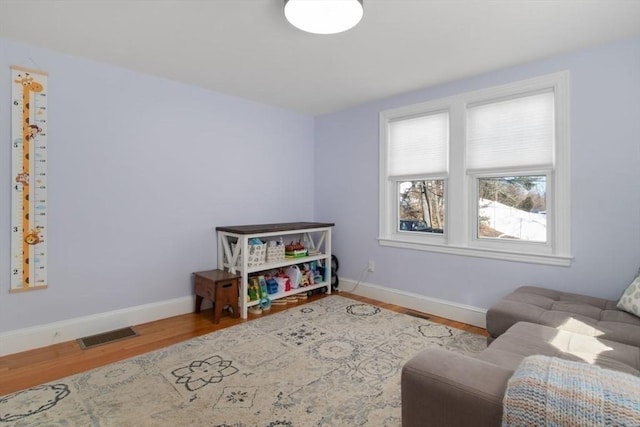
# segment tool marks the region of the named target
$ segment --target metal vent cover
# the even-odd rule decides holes
[[[137,336],[137,332],[131,327],[128,327],[120,329],[77,339],[82,349],[86,349],[105,344],[110,343],[124,339]]]

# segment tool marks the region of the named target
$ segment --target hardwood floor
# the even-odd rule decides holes
[[[228,327],[259,317],[251,315],[248,320],[236,319],[223,315],[219,324],[213,324],[212,320],[213,314],[211,308],[198,314],[191,313],[134,326],[138,336],[86,349],[82,349],[76,340],[28,351],[0,357],[0,396],[40,384],[52,381],[148,352]],[[401,307],[343,292],[339,292],[341,296],[348,297],[358,301],[373,304],[392,311],[426,317],[433,321],[470,332],[486,336],[486,331],[481,328],[418,312]],[[269,314],[291,308],[291,304],[284,306],[273,306]],[[321,294],[310,297],[306,302],[299,302],[298,305],[326,297]]]

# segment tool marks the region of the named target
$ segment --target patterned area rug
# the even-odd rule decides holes
[[[400,426],[400,375],[403,364],[421,349],[436,346],[463,353],[478,352],[485,348],[485,338],[422,319],[393,312],[339,296],[332,296],[209,334],[202,337],[57,381],[0,397],[0,426],[180,426],[184,425],[229,427],[306,426]]]

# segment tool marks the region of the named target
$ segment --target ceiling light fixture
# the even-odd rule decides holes
[[[346,31],[352,28],[359,23],[363,15],[363,0],[285,0],[284,11],[287,20],[294,26],[299,29],[310,33],[319,34],[334,34]]]

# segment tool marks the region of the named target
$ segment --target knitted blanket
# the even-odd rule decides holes
[[[640,378],[632,375],[602,368],[590,364],[537,355],[525,358],[509,381],[503,402],[503,426],[578,426],[582,427],[611,426],[640,426]]]

